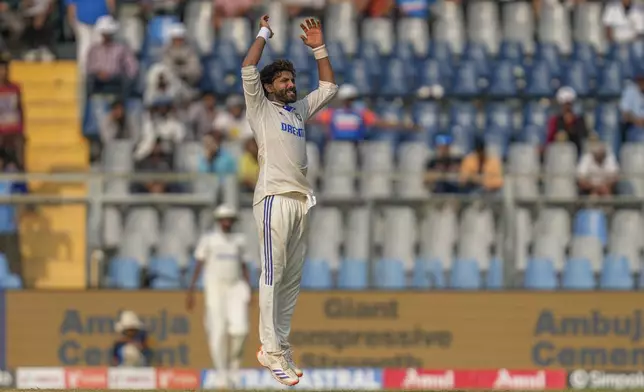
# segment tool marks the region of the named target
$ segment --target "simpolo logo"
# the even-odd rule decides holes
[[[619,390],[626,389],[639,389],[644,388],[644,372],[607,372],[594,370],[590,371],[580,370],[575,370],[569,374],[569,383],[572,388],[577,389],[615,389]]]

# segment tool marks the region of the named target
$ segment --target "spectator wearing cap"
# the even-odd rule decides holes
[[[253,137],[253,134],[246,116],[244,97],[237,95],[231,95],[225,101],[226,110],[217,115],[213,123],[213,128],[215,131],[223,133],[228,140],[239,141]]]
[[[53,29],[49,18],[52,12],[53,4],[53,0],[29,0],[21,3],[23,9],[23,13],[25,24],[25,29],[23,33],[22,40],[26,46],[26,50],[24,54],[24,60],[29,61],[36,61],[38,60],[48,62],[53,61],[55,57],[51,50]]]
[[[587,152],[582,155],[577,167],[577,179],[580,193],[584,195],[608,196],[613,194],[617,183],[619,172],[619,165],[616,158],[612,152],[608,150],[604,144],[597,140],[590,144]]]
[[[452,143],[452,139],[451,135],[440,134],[435,136],[436,156],[429,160],[427,164],[427,171],[425,177],[425,182],[430,188],[433,193],[460,193],[460,188],[458,178],[458,174],[460,170],[461,158],[453,154],[451,147]]]
[[[643,140],[644,136],[644,67],[640,67],[636,72],[633,82],[628,84],[622,93],[619,106],[621,114],[621,118],[622,140],[624,141],[632,139]]]
[[[115,331],[119,336],[112,346],[112,366],[133,367],[143,367],[151,365],[152,359],[151,340],[146,330],[144,325],[135,312],[127,310],[122,312],[118,321],[115,325]]]
[[[486,151],[484,141],[480,138],[476,138],[474,150],[463,159],[460,170],[460,183],[465,192],[484,193],[494,193],[500,190],[503,185],[503,167],[502,162],[496,155],[490,154]]]
[[[259,174],[258,151],[258,147],[254,138],[250,138],[245,141],[244,151],[240,159],[239,166],[239,180],[242,187],[242,191],[249,192],[253,192],[255,188]]]
[[[621,43],[628,43],[634,41],[644,33],[644,14],[640,5],[635,4],[634,0],[614,0],[607,3],[604,9],[602,19],[605,29],[607,38],[610,42]]]
[[[179,119],[174,109],[172,101],[167,100],[161,100],[154,103],[144,115],[142,129],[141,140],[134,152],[134,157],[136,161],[140,161],[149,155],[154,148],[157,141],[161,143],[161,149],[168,156],[171,162],[174,152],[175,146],[184,140],[186,132],[184,124]]]
[[[217,101],[215,96],[211,91],[206,91],[202,93],[201,99],[190,106],[187,116],[187,122],[192,130],[191,135],[191,140],[200,140],[204,135],[213,131],[213,124],[220,112],[217,108]]]
[[[168,30],[168,36],[170,41],[164,49],[162,57],[163,63],[175,73],[178,77],[189,85],[195,87],[199,82],[202,75],[202,68],[198,52],[186,39],[186,30],[184,24],[173,24]]]
[[[588,128],[583,117],[576,114],[573,107],[577,97],[575,90],[570,87],[564,86],[559,89],[556,94],[556,100],[560,107],[560,112],[549,119],[547,130],[546,145],[557,140],[567,140],[575,144],[580,155],[585,141],[589,134]],[[566,134],[564,138],[562,134]]]
[[[359,92],[355,86],[348,84],[344,84],[339,89],[336,98],[337,107],[332,108],[328,108],[320,112],[312,122],[325,125],[327,129],[327,138],[331,140],[350,141],[356,142],[365,139],[369,134],[372,128],[377,128],[383,130],[416,130],[416,127],[410,127],[400,123],[387,121],[379,118],[377,114],[367,108],[363,108],[356,106],[356,101],[359,96]]]
[[[88,91],[89,95],[100,92],[107,92],[112,89],[119,91],[121,100],[125,101],[129,94],[130,85],[136,76],[138,71],[138,63],[136,58],[128,46],[122,43],[115,41],[115,35],[119,28],[118,24],[110,15],[99,18],[96,24],[96,32],[102,35],[102,42],[92,46],[89,51],[87,63],[88,85]]]
[[[222,177],[229,176],[234,176],[237,172],[237,166],[234,156],[222,147],[223,135],[217,132],[207,133],[203,138],[203,153],[200,157],[199,162],[199,172],[204,173],[211,173]]]
[[[95,43],[99,43],[101,39],[100,34],[96,34],[94,29],[99,19],[104,16],[116,13],[116,0],[65,0],[68,20],[75,32],[77,45],[77,64],[81,75],[85,76],[86,66],[86,59],[91,46]]]
[[[24,117],[22,105],[22,95],[20,86],[10,81],[9,74],[9,56],[6,52],[5,54],[0,55],[0,147],[7,151],[12,151],[16,156],[19,164],[23,165],[24,159]]]

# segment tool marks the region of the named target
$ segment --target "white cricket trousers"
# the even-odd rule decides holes
[[[288,339],[291,327],[291,321],[299,292],[307,240],[307,214],[309,207],[306,196],[297,193],[268,196],[254,206],[254,215],[260,238],[260,250],[262,265],[259,286],[259,305],[260,311],[259,332],[264,352],[275,353],[289,348]]]
[[[250,298],[250,289],[245,281],[240,281],[236,283],[226,282],[210,282],[205,291],[205,324],[211,356],[218,374],[218,384],[223,387],[239,368],[243,351],[243,345],[249,329],[248,306]]]

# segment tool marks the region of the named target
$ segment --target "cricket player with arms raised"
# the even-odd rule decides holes
[[[285,60],[277,60],[258,71],[257,67],[266,44],[273,34],[268,23],[269,18],[266,14],[260,21],[260,30],[243,61],[241,73],[249,123],[259,148],[258,158],[260,171],[254,195],[254,214],[260,238],[262,261],[262,270],[259,283],[260,333],[261,347],[257,354],[260,364],[269,369],[273,378],[282,384],[290,386],[297,384],[303,373],[293,362],[292,353],[288,340],[292,317],[299,292],[307,238],[307,212],[316,204],[312,189],[306,177],[307,169],[306,141],[304,123],[331,100],[338,90],[323,38],[320,22],[310,18],[300,25],[304,33],[300,37],[305,45],[310,46],[317,63],[319,78],[319,87],[301,100],[297,100],[296,75],[292,62]]]

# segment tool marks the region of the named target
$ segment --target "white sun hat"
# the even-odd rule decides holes
[[[143,329],[143,324],[135,312],[131,311],[122,311],[121,315],[118,323],[116,323],[115,328],[116,332],[121,333],[126,330],[131,329]]]
[[[229,219],[236,218],[237,214],[237,212],[234,207],[224,204],[219,206],[215,209],[214,214],[215,219]]]
[[[95,30],[102,34],[114,34],[119,30],[119,25],[117,21],[110,15],[100,16],[95,25]]]
[[[575,101],[577,97],[577,95],[575,91],[572,87],[567,86],[563,86],[557,91],[556,95],[556,99],[559,104],[566,104],[571,103]]]
[[[358,97],[359,96],[359,92],[357,88],[353,85],[349,84],[344,84],[343,85],[342,84],[338,90],[337,97],[337,98],[341,100],[354,99]]]

